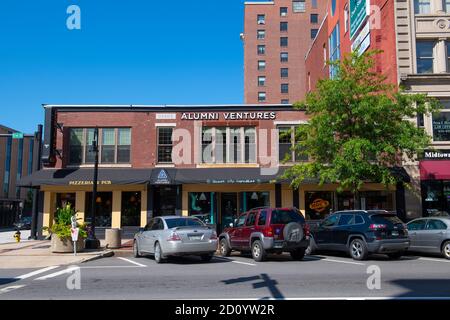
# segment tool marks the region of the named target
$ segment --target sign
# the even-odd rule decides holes
[[[369,47],[371,43],[370,34],[370,21],[368,21],[365,25],[364,27],[352,43],[352,51],[357,51],[359,55],[363,54]]]
[[[79,228],[71,228],[71,234],[72,240],[73,242],[77,242],[78,240],[79,232]]]
[[[24,134],[19,132],[15,132],[17,133],[13,133],[12,136],[13,139],[22,139],[24,138]]]
[[[195,112],[193,113],[183,113],[181,119],[182,120],[218,120],[222,117],[223,120],[275,120],[277,116],[277,112],[226,112],[222,113],[212,112]]]
[[[425,150],[423,157],[423,160],[450,160],[450,150],[433,150],[435,151],[429,150]]]
[[[352,39],[356,34],[358,30],[359,30],[363,23],[370,14],[370,5],[369,0],[350,0],[350,38]]]
[[[263,182],[259,179],[248,179],[242,178],[244,179],[209,179],[206,181],[208,185],[209,184],[259,184]]]
[[[433,129],[433,140],[436,141],[450,141],[450,113],[448,112],[442,112],[433,115],[433,123],[432,121]]]
[[[156,120],[176,120],[176,114],[174,113],[160,113],[156,114]]]
[[[68,184],[72,186],[72,185],[77,186],[89,186],[94,184],[94,182],[92,181],[69,181],[69,183]],[[112,181],[108,180],[101,180],[103,181],[98,181],[98,185],[112,185]]]
[[[330,203],[329,201],[322,199],[319,198],[319,199],[314,200],[310,205],[310,209],[320,213],[324,211],[329,207]]]
[[[159,173],[155,182],[155,184],[171,184],[171,182],[168,175],[166,170],[162,169]]]

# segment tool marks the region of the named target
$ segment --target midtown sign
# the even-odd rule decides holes
[[[222,113],[212,112],[203,112],[199,113],[183,113],[181,119],[182,120],[220,120],[220,119],[229,121],[230,120],[275,120],[277,116],[276,112],[226,112]]]
[[[436,151],[426,151],[425,150],[423,159],[426,160],[431,160],[446,159],[446,160],[450,159],[450,150],[438,150]]]

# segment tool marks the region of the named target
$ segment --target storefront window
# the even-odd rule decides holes
[[[338,193],[337,196],[338,205],[337,207],[338,211],[347,210],[354,210],[355,206],[354,205],[354,197],[353,193],[349,192],[344,192],[342,193]]]
[[[122,192],[121,225],[124,226],[140,226],[141,210],[141,192]]]
[[[97,211],[95,221],[95,225],[99,227],[111,227],[112,211],[112,204],[113,192],[98,192],[97,196],[95,201],[97,206]],[[88,192],[86,195],[86,205],[85,203],[86,220],[87,224],[92,222],[92,192]]]
[[[433,115],[433,140],[436,141],[450,141],[450,112],[441,112]]]
[[[194,192],[188,194],[189,200],[189,215],[194,216],[198,218],[207,224],[215,224],[217,219],[216,220],[217,214],[217,205],[216,194],[213,192]]]
[[[445,181],[439,180],[433,181],[422,181],[421,186],[422,191],[423,215],[426,216],[448,216],[450,213],[450,181]]]
[[[333,192],[305,192],[305,201],[306,209],[305,207],[306,215],[306,219],[311,220],[317,220],[324,219],[332,212],[333,204]]]
[[[370,191],[368,192],[361,192],[360,195],[361,209],[366,210],[381,210],[394,211],[394,196],[393,192],[385,191]]]
[[[246,212],[252,209],[260,207],[266,207],[270,206],[270,192],[243,192],[241,193],[240,194],[240,212]]]
[[[154,198],[154,210],[153,214],[156,218],[156,216],[165,216],[176,215],[177,213],[176,209],[178,193],[177,186],[161,186],[155,187]]]
[[[56,197],[57,201],[57,208],[63,208],[67,206],[67,205],[71,205],[72,208],[75,208],[76,200],[76,193],[58,193]]]

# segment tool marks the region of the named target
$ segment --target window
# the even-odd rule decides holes
[[[260,40],[264,40],[265,38],[266,33],[265,30],[258,30],[257,33],[257,39]]]
[[[83,162],[83,148],[85,144],[84,138],[83,133],[84,135],[84,129],[71,129],[70,132],[70,140],[69,163],[72,164],[82,164]]]
[[[256,222],[256,212],[250,212],[248,215],[248,217],[246,222],[246,226],[254,226]]]
[[[281,93],[285,94],[289,93],[289,84],[281,84]]]
[[[281,104],[289,104],[290,103],[289,99],[282,99],[281,102]]]
[[[129,163],[130,161],[131,145],[131,129],[129,128],[122,128],[118,129],[118,136],[117,157],[117,163]]]
[[[333,207],[334,193],[332,192],[327,192],[317,191],[315,192],[305,192],[305,212],[307,220],[318,220],[325,219],[330,214]]]
[[[121,226],[141,226],[141,192],[122,192],[121,209]]]
[[[282,17],[286,17],[288,13],[288,8],[286,7],[280,7],[280,16]]]
[[[429,14],[431,11],[431,7],[430,0],[414,0],[414,6],[415,14]]]
[[[288,45],[288,37],[281,37],[280,40],[280,46],[283,47],[287,47]]]
[[[300,138],[297,133],[297,126],[278,126],[279,144],[279,161],[281,162],[286,161],[291,162],[304,161],[308,161],[308,157],[295,150],[296,143]]]
[[[258,51],[258,55],[264,55],[266,53],[266,49],[265,45],[258,45],[257,49]]]
[[[203,127],[202,142],[202,163],[256,163],[256,129],[253,127]]]
[[[306,5],[305,0],[294,0],[293,3],[293,11],[294,13],[298,13],[305,12],[306,10]]]
[[[288,78],[289,74],[289,69],[287,68],[281,68],[281,78]]]
[[[6,146],[6,154],[5,167],[5,171],[3,185],[3,189],[4,197],[8,199],[9,193],[10,184],[11,172],[12,150],[12,138],[11,136],[6,138],[7,139]],[[12,132],[8,132],[8,134],[12,134]]]
[[[259,216],[258,223],[259,226],[264,226],[266,224],[267,218],[267,211],[261,211]]]
[[[311,39],[315,39],[317,35],[318,31],[318,29],[311,29]]]
[[[433,140],[434,141],[444,142],[445,141],[450,141],[450,112],[437,112],[432,115]]]
[[[22,176],[23,166],[24,146],[24,139],[20,139],[18,145],[18,147],[17,152],[18,150],[17,161],[16,180],[17,181],[19,181],[20,180]],[[20,198],[21,190],[19,187],[16,187],[16,198]]]
[[[266,100],[266,93],[264,92],[259,92],[258,95],[258,102],[265,102]]]
[[[356,215],[355,218],[355,224],[364,224],[365,222],[364,218],[360,215]]]
[[[265,15],[263,14],[261,14],[257,16],[257,21],[258,25],[264,25],[265,23]]]
[[[310,23],[315,24],[319,23],[318,22],[318,19],[319,15],[317,14],[311,14],[310,17]]]
[[[443,222],[439,220],[434,219],[430,219],[427,224],[426,226],[426,230],[445,230],[447,229],[447,225]]]
[[[165,127],[159,127],[158,130],[158,150],[157,148],[158,156],[158,163],[172,163],[172,150],[173,146],[172,139],[173,128]]]
[[[333,62],[338,61],[340,58],[340,48],[339,29],[339,25],[338,23],[332,32],[332,33],[329,39],[330,57],[330,61]],[[330,78],[334,78],[337,77],[337,66],[335,65],[330,65],[329,71],[330,73]]]
[[[446,67],[447,73],[450,73],[450,41],[446,41],[446,45],[447,57],[447,65]],[[449,12],[450,14],[450,11]]]
[[[348,4],[346,4],[344,10],[344,32],[347,33],[349,29],[349,8]]]
[[[312,0],[311,3],[311,5],[313,9],[317,9],[317,0]]]
[[[288,22],[280,22],[280,31],[283,32],[287,32],[288,30]]]
[[[353,225],[354,223],[354,215],[350,214],[344,214],[340,216],[338,225],[341,226]]]
[[[324,66],[328,65],[327,64],[327,48],[325,42],[323,45],[323,56]]]
[[[312,91],[311,90],[311,74],[309,71],[307,75],[308,77],[308,92]]]
[[[443,9],[446,13],[450,13],[450,0],[443,0]]]
[[[34,140],[32,139],[30,139],[29,144],[29,154],[28,158],[27,173],[29,175],[31,175],[33,171],[33,167],[34,153]]]
[[[242,215],[238,218],[236,225],[236,227],[241,227],[245,225],[246,218],[246,214]]]
[[[412,222],[407,225],[408,230],[412,231],[423,230],[425,229],[426,224],[426,220],[417,220]]]
[[[416,53],[417,51],[417,73],[433,73],[433,68],[434,58],[433,54],[434,46],[434,42],[432,41],[417,41],[417,45],[416,43],[417,48]]]
[[[280,55],[280,61],[283,62],[288,62],[288,53],[286,52],[282,52]]]
[[[293,222],[302,223],[304,222],[304,218],[303,215],[296,210],[288,209],[274,209],[276,210],[272,210],[271,222],[269,223],[274,224],[288,224]]]
[[[323,222],[322,226],[328,227],[332,227],[337,225],[339,219],[339,215],[332,215]]]
[[[264,71],[266,68],[266,61],[262,60],[259,60],[258,63],[258,70],[260,71]]]
[[[259,76],[258,79],[258,86],[260,86],[261,87],[266,85],[266,77],[264,76]]]
[[[107,128],[102,130],[102,136],[101,134],[102,139],[101,152],[101,159],[102,163],[115,163],[115,158],[116,136],[116,130],[111,128]]]

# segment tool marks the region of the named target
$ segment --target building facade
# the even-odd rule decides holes
[[[13,139],[12,134],[19,132],[17,131],[0,125],[0,227],[11,227],[18,218],[20,214],[27,216],[31,216],[31,197],[30,190],[19,188],[16,184],[21,178],[32,174],[37,162],[37,141],[35,137],[26,137],[19,139]]]
[[[43,226],[51,226],[57,208],[69,203],[74,206],[82,220],[89,222],[91,217],[91,204],[94,199],[97,206],[97,225],[107,228],[142,227],[154,216],[170,215],[197,216],[214,225],[220,230],[240,214],[256,207],[298,207],[308,219],[321,219],[333,211],[354,208],[353,196],[346,192],[338,194],[336,185],[319,186],[317,182],[312,180],[302,184],[298,190],[293,190],[287,180],[281,177],[286,168],[294,163],[309,160],[296,154],[291,149],[295,141],[294,127],[307,124],[305,112],[286,105],[230,105],[218,106],[46,106],[46,137],[43,145],[54,146],[42,152],[47,168],[21,180],[22,187],[39,187],[44,196],[42,215]],[[385,189],[383,185],[367,183],[361,194],[361,207],[369,209],[378,209],[396,210],[396,188]],[[90,150],[90,141],[94,140],[96,127],[99,131],[99,195],[92,200],[93,170],[94,155]]]
[[[326,5],[326,1],[320,0],[278,0],[274,1],[245,1],[244,28],[242,38],[244,45],[244,102],[250,104],[289,104],[303,99],[305,95],[305,62],[304,58],[312,39],[314,39],[324,15]]]

